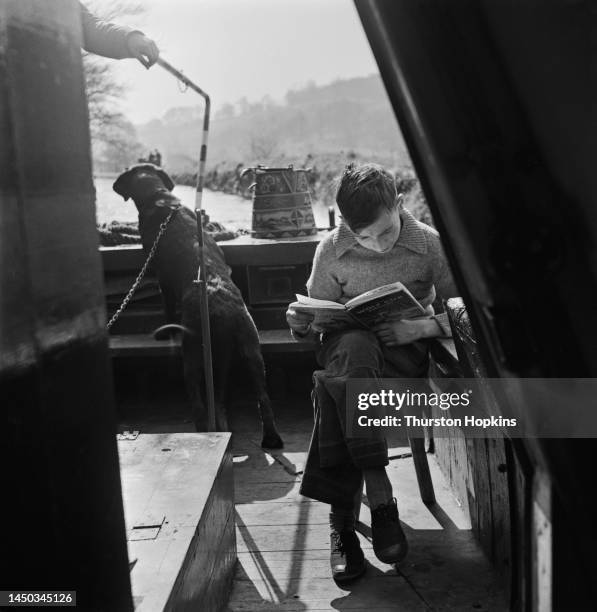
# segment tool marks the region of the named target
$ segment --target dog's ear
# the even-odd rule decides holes
[[[131,170],[127,168],[124,173],[119,176],[113,184],[113,190],[127,201],[130,197],[130,184]]]
[[[160,178],[168,190],[170,191],[174,188],[174,184],[172,180],[169,176],[162,168],[156,166],[156,170]]]

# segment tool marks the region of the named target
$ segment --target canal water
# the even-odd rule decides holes
[[[204,190],[203,199],[203,206],[212,221],[220,222],[228,229],[251,229],[252,211],[252,202],[237,195]],[[112,177],[95,177],[94,182],[96,190],[96,218],[98,223],[108,223],[112,221],[128,222],[137,221],[137,211],[132,200],[125,201],[111,189],[116,176]],[[195,201],[195,188],[176,184],[173,192],[187,208],[194,209]],[[325,206],[314,203],[314,213],[317,227],[328,227],[328,212]]]

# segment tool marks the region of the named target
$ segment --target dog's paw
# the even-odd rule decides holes
[[[262,440],[261,445],[262,448],[273,449],[281,449],[284,445],[283,441],[280,436],[276,433],[265,434]]]

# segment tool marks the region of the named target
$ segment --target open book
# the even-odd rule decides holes
[[[425,309],[414,297],[402,283],[396,282],[373,289],[351,299],[344,305],[336,302],[311,298],[301,295],[297,295],[297,301],[289,305],[297,311],[314,314],[312,328],[317,331],[329,331],[350,328],[370,328],[381,322],[400,319],[410,319],[428,316],[433,313],[431,309]]]

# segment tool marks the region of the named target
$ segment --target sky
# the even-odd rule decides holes
[[[319,85],[329,83],[336,79],[370,75],[378,71],[352,0],[142,0],[146,11],[142,17],[128,23],[143,31],[157,42],[163,58],[180,70],[210,95],[215,110],[226,102],[234,103],[244,96],[252,103],[267,95],[280,102],[288,89],[299,88],[312,81]],[[157,65],[148,71],[135,60],[127,59],[116,63],[116,75],[128,88],[121,109],[137,124],[162,116],[171,107],[201,105],[201,100],[193,91],[182,94],[175,79]]]

